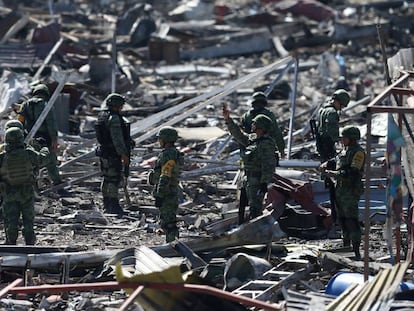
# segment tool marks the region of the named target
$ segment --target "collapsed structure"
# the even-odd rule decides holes
[[[409,117],[412,94],[412,49],[404,49],[389,61],[390,85],[386,86],[375,36],[382,31],[392,43],[387,49],[390,54],[410,45],[411,21],[405,17],[412,7],[399,2],[330,7],[314,1],[298,1],[291,5],[283,1],[262,1],[260,9],[247,1],[224,4],[210,1],[192,1],[179,6],[172,2],[164,6],[155,2],[151,8],[144,2],[132,7],[128,1],[105,4],[101,1],[59,2],[46,7],[42,0],[37,8],[22,1],[3,8],[0,57],[3,70],[1,111],[4,122],[13,116],[12,106],[28,93],[31,81],[42,80],[55,92],[53,100],[60,121],[61,171],[67,183],[52,188],[43,174],[39,185],[44,194],[36,205],[39,245],[34,247],[0,246],[3,288],[1,303],[5,306],[51,310],[66,304],[82,310],[94,305],[106,308],[160,310],[186,310],[196,307],[201,310],[243,310],[251,307],[270,310],[339,309],[359,310],[390,305],[395,309],[407,307],[412,287],[412,244],[407,244],[411,220],[395,232],[397,251],[391,238],[386,244],[382,237],[387,203],[383,186],[387,184],[383,165],[387,128],[383,113],[399,113],[407,147],[403,149],[403,164],[408,190],[412,193],[409,152],[412,142]],[[357,123],[365,135],[367,151],[372,149],[366,172],[366,193],[360,203],[361,219],[365,221],[364,263],[348,260],[349,251],[339,247],[338,235],[326,226],[328,196],[315,169],[319,164],[307,122],[337,83],[347,83],[354,98],[344,113],[344,123]],[[219,113],[222,102],[227,102],[240,114],[248,108],[244,103],[253,90],[262,90],[271,85],[270,101],[285,130],[288,157],[276,170],[273,188],[268,194],[267,214],[237,227],[236,179],[239,166],[237,148],[225,131]],[[103,99],[113,89],[126,95],[128,107],[125,112],[134,121],[131,133],[137,143],[129,183],[131,201],[127,216],[120,220],[102,213],[98,192],[100,179],[94,154],[93,124]],[[146,180],[146,172],[154,159],[154,135],[163,125],[177,125],[187,159],[180,212],[182,239],[165,245],[156,234],[157,216]],[[60,187],[65,187],[72,195],[62,198],[54,193]],[[407,195],[395,199],[405,211],[408,206]],[[379,106],[385,100],[403,107]],[[362,286],[349,285],[368,280],[369,273],[372,281]],[[392,257],[384,257],[391,245]],[[333,44],[347,43],[329,51]],[[250,8],[254,14],[242,14]],[[384,263],[392,258],[395,264]]]

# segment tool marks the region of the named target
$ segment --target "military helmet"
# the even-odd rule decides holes
[[[5,126],[5,130],[7,130],[7,129],[15,127],[20,129],[23,130],[24,130],[23,124],[18,120],[12,119],[14,120],[10,120],[6,122]]]
[[[48,86],[44,84],[39,84],[35,86],[32,92],[32,95],[39,95],[44,94],[42,95],[50,96],[50,92]]]
[[[254,124],[255,122],[256,128],[259,128],[265,131],[269,131],[269,128],[270,130],[272,124],[272,120],[267,116],[262,114],[258,114],[252,121]]]
[[[166,142],[175,142],[178,138],[178,133],[176,129],[170,126],[164,126],[166,127],[162,127],[158,132],[156,136],[160,138]]]
[[[125,97],[120,94],[116,93],[111,93],[106,97],[105,102],[108,107],[111,106],[111,107],[116,106],[118,107],[124,105],[125,103]]]
[[[359,140],[361,137],[360,131],[357,127],[353,126],[347,126],[343,128],[341,135],[341,137],[345,137],[350,139],[353,140]]]
[[[23,131],[20,129],[16,127],[12,127],[12,128],[7,129],[5,133],[5,140],[6,144],[23,144],[24,140]]]
[[[350,100],[350,94],[344,89],[337,89],[333,94],[331,99],[338,100],[343,107],[346,107],[348,104]]]
[[[257,92],[253,93],[251,100],[251,104],[254,104],[261,103],[265,105],[267,104],[267,98],[264,92],[258,91],[260,92]]]

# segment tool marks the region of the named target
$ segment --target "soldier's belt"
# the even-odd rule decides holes
[[[248,177],[261,177],[261,172],[251,172],[247,171],[246,174]]]

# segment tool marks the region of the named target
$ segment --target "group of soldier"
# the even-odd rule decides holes
[[[135,144],[130,135],[130,126],[128,120],[120,114],[125,102],[124,96],[116,93],[111,93],[105,100],[107,109],[102,110],[99,114],[95,127],[97,140],[99,144],[96,153],[100,160],[100,166],[103,176],[103,181],[101,187],[103,198],[104,210],[109,213],[115,213],[122,218],[123,210],[119,202],[119,196],[118,192],[121,184],[126,182],[125,177],[127,177],[131,151]],[[179,178],[180,171],[184,161],[183,154],[176,149],[175,144],[178,137],[178,131],[172,127],[164,126],[158,131],[157,135],[159,144],[162,149],[156,161],[153,169],[148,176],[148,181],[154,188],[155,206],[159,208],[161,229],[165,233],[167,242],[170,242],[179,237],[179,233],[176,222],[176,212],[178,208]]]
[[[362,180],[366,157],[364,149],[359,145],[358,141],[361,137],[358,127],[350,125],[344,127],[340,136],[339,129],[339,112],[349,104],[350,96],[345,89],[338,89],[327,100],[318,112],[318,118],[315,123],[316,146],[321,160],[320,171],[326,185],[330,190],[331,208],[333,221],[338,223],[341,228],[344,247],[352,247],[356,259],[360,259],[361,230],[358,217],[358,202],[364,189]],[[278,156],[285,157],[283,136],[273,113],[266,107],[267,103],[266,95],[262,92],[255,92],[252,97],[251,102],[252,108],[242,116],[238,125],[230,116],[230,112],[227,106],[223,105],[223,116],[229,131],[240,144],[240,153],[245,173],[243,187],[250,210],[249,219],[261,216],[263,208],[263,200],[269,186],[278,161]],[[336,144],[340,140],[343,147],[338,154]],[[240,193],[240,201],[243,197],[243,192]]]
[[[25,143],[25,134],[30,132],[46,105],[50,95],[48,87],[41,83],[33,89],[32,97],[21,104],[16,111],[18,115],[17,120],[11,120],[6,123],[5,141],[0,154],[0,190],[3,197],[3,213],[6,237],[6,244],[17,244],[20,214],[23,221],[22,234],[27,245],[35,244],[35,234],[33,229],[34,213],[34,194],[33,185],[39,168],[45,166],[54,185],[63,183],[57,167],[57,129],[53,109],[49,113],[29,143]],[[334,194],[331,198],[333,214],[341,227],[344,246],[352,245],[356,258],[360,258],[359,249],[361,238],[361,232],[358,219],[358,202],[363,189],[362,178],[365,160],[365,152],[358,143],[360,136],[359,128],[347,125],[339,136],[339,111],[348,105],[350,98],[348,91],[340,89],[335,91],[318,113],[316,136],[316,145],[321,160],[320,171]],[[255,92],[250,101],[251,109],[242,115],[239,123],[233,120],[227,105],[223,105],[223,117],[230,133],[239,144],[242,167],[244,172],[243,185],[240,199],[244,198],[249,207],[249,220],[262,215],[264,198],[271,183],[279,158],[285,158],[285,145],[282,132],[272,111],[267,108],[267,96],[262,92]],[[117,93],[110,93],[104,101],[106,108],[99,113],[95,126],[96,136],[99,145],[96,149],[103,178],[101,186],[104,211],[122,217],[124,212],[119,199],[119,187],[125,182],[129,172],[130,156],[135,144],[130,134],[130,123],[121,113],[126,102],[125,97]],[[178,136],[177,129],[165,125],[158,130],[157,137],[161,150],[153,168],[148,176],[148,181],[153,187],[155,206],[160,210],[160,224],[168,243],[179,237],[176,216],[178,205],[179,177],[184,161],[183,155],[175,146]],[[335,145],[340,139],[344,147],[338,155]]]
[[[56,154],[57,148],[57,128],[53,113],[49,114],[39,128],[30,143],[25,143],[25,134],[30,131],[44,110],[50,95],[48,87],[43,84],[39,84],[33,89],[31,98],[23,102],[17,109],[18,115],[17,120],[9,120],[5,126],[5,143],[1,146],[0,161],[0,189],[3,200],[2,209],[6,239],[5,244],[15,245],[17,241],[19,228],[19,220],[21,215],[23,225],[22,234],[27,245],[34,245],[36,240],[34,229],[34,206],[35,194],[34,189],[35,179],[40,167],[46,167],[50,178],[55,185],[63,183],[58,170]]]

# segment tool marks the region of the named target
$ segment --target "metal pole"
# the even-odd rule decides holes
[[[39,78],[40,75],[43,71],[45,67],[50,61],[52,57],[61,45],[63,42],[63,38],[60,38],[55,44],[43,62],[41,66],[37,71],[33,77],[32,80],[35,81]]]
[[[23,279],[22,278],[18,278],[8,285],[0,290],[0,297],[2,297],[6,295],[11,289],[16,287],[22,284],[23,283]]]
[[[293,87],[293,91],[291,95],[291,114],[289,124],[288,146],[287,154],[287,158],[289,161],[290,157],[292,144],[292,136],[294,124],[295,111],[296,105],[295,107],[296,101],[297,89],[298,71],[299,65],[299,61],[297,57],[295,57],[295,65],[294,76]]]
[[[53,5],[54,1],[53,0],[49,0],[48,3],[49,12],[51,17],[51,20],[54,22],[56,22],[54,15]]]
[[[182,291],[206,294],[243,304],[250,307],[254,307],[265,310],[271,310],[276,311],[285,309],[279,305],[239,295],[212,287],[207,285],[193,284],[161,283],[147,283],[129,282],[121,283],[114,281],[110,281],[104,282],[78,284],[48,285],[44,285],[21,287],[12,287],[7,293],[16,294],[20,293],[25,294],[29,294],[43,292],[54,293],[58,292],[77,291],[108,290],[114,290],[126,288],[133,288],[135,289],[141,286],[146,286],[144,287],[161,290]]]
[[[365,226],[364,237],[364,280],[368,282],[369,270],[369,243],[370,239],[369,235],[370,231],[370,173],[371,151],[371,146],[372,114],[369,107],[367,110],[367,131],[366,138],[367,136],[366,145],[366,151],[365,176],[365,205],[364,222]]]
[[[277,76],[272,82],[266,89],[264,93],[265,93],[266,97],[268,97],[271,92],[272,92],[274,88],[277,84],[279,81],[284,75],[291,66],[293,64],[294,60],[291,60],[285,67]]]
[[[138,286],[129,296],[124,302],[118,310],[121,311],[127,310],[127,309],[134,301],[138,296],[144,289],[145,288],[142,284],[141,286]]]
[[[115,24],[115,28],[113,33],[112,42],[112,67],[111,86],[111,91],[113,94],[116,90],[116,73],[117,55],[116,36],[116,22]]]

